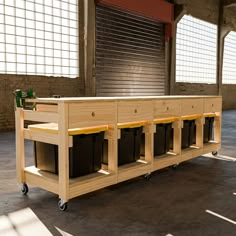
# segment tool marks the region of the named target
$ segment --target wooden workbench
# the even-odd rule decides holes
[[[134,177],[146,174],[165,167],[178,164],[182,162],[209,152],[217,151],[220,147],[221,143],[221,120],[222,98],[218,96],[161,96],[159,97],[126,97],[104,98],[95,97],[91,98],[45,98],[31,99],[27,100],[28,103],[35,104],[35,110],[26,110],[22,108],[16,108],[15,116],[16,124],[16,159],[17,179],[24,187],[23,191],[25,194],[28,190],[26,183],[45,189],[59,195],[59,208],[65,211],[68,200],[80,195],[118,183]],[[69,178],[69,156],[68,148],[73,146],[72,136],[76,134],[99,132],[97,131],[105,131],[105,137],[108,141],[108,164],[98,172],[84,176],[72,179]],[[59,174],[57,175],[40,170],[34,166],[26,167],[24,153],[24,140],[26,139],[58,145],[59,149]],[[118,167],[117,154],[117,141],[120,137],[120,129],[128,127],[137,127],[142,125],[145,136],[145,154],[136,162]],[[172,123],[173,131],[173,150],[157,158],[153,156],[153,152],[155,125],[160,123]],[[187,149],[181,150],[181,132],[183,125],[183,120],[194,119],[196,124],[196,144]],[[215,116],[214,129],[214,140],[205,144],[203,142],[203,126],[207,116]],[[25,127],[25,121],[29,121],[47,123],[52,123],[51,129],[47,127],[43,128]]]

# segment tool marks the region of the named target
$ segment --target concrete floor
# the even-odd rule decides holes
[[[236,194],[236,162],[228,160],[216,159],[205,157],[200,157],[181,164],[177,169],[167,168],[153,173],[150,181],[146,181],[141,177],[76,198],[70,201],[66,212],[59,211],[57,207],[58,197],[54,194],[32,186],[27,196],[23,196],[20,191],[20,187],[15,181],[15,145],[13,132],[0,133],[0,235],[71,235],[75,236],[80,235],[124,235],[187,236],[225,236],[236,235]],[[236,109],[223,112],[222,147],[219,153],[219,158],[226,156],[236,158]],[[26,158],[27,164],[32,164],[32,143],[26,142]]]

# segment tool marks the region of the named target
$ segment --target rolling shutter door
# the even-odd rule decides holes
[[[96,8],[96,96],[142,96],[165,95],[165,39],[164,24],[136,15],[108,7],[97,5]]]

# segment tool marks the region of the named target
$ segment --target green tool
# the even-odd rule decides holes
[[[32,89],[24,91],[23,91],[19,89],[18,89],[13,92],[15,96],[15,105],[16,107],[20,107],[25,108],[25,99],[28,98],[35,98],[36,96],[35,97],[35,93]]]

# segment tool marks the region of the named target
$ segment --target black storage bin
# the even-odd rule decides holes
[[[141,152],[141,148],[143,142],[144,143],[142,139],[142,135],[143,135],[142,131],[143,131],[142,127],[137,127],[139,128],[135,128],[134,135],[134,159],[135,161],[139,159],[140,159]]]
[[[125,128],[121,129],[121,136],[119,140],[118,141],[118,164],[119,166],[125,164],[131,163],[134,162],[140,158],[141,151],[142,133],[142,127],[137,127],[139,128]]]
[[[172,123],[168,123],[164,125],[166,125],[166,139],[165,137],[166,143],[165,148],[165,152],[167,152],[171,149],[173,149],[173,132]]]
[[[69,177],[72,178],[81,176],[98,171],[101,167],[103,151],[104,131],[99,133],[91,134],[87,134],[77,135],[73,136],[73,147],[69,149]],[[35,159],[35,163],[36,167],[42,170],[47,171],[58,174],[58,147],[59,146],[40,142],[34,142]]]
[[[206,143],[213,139],[213,131],[214,117],[207,117],[205,118],[204,131],[203,142]]]
[[[156,156],[164,154],[173,148],[173,130],[171,122],[166,124],[157,124],[156,127],[156,133],[154,133],[154,156]]]
[[[108,140],[104,140],[103,145],[103,149],[102,162],[103,164],[108,165]]]
[[[48,171],[53,173],[58,174],[58,165],[57,146],[55,145],[49,144],[41,142],[36,142],[35,140],[34,145],[34,152],[35,166],[40,169],[43,170]]]
[[[182,130],[182,141],[181,145],[182,149],[187,148],[195,143],[196,143],[196,129],[195,120],[184,120],[184,122]]]
[[[154,156],[161,155],[165,153],[166,151],[166,128],[165,124],[160,124],[156,125],[156,132],[154,134]]]

